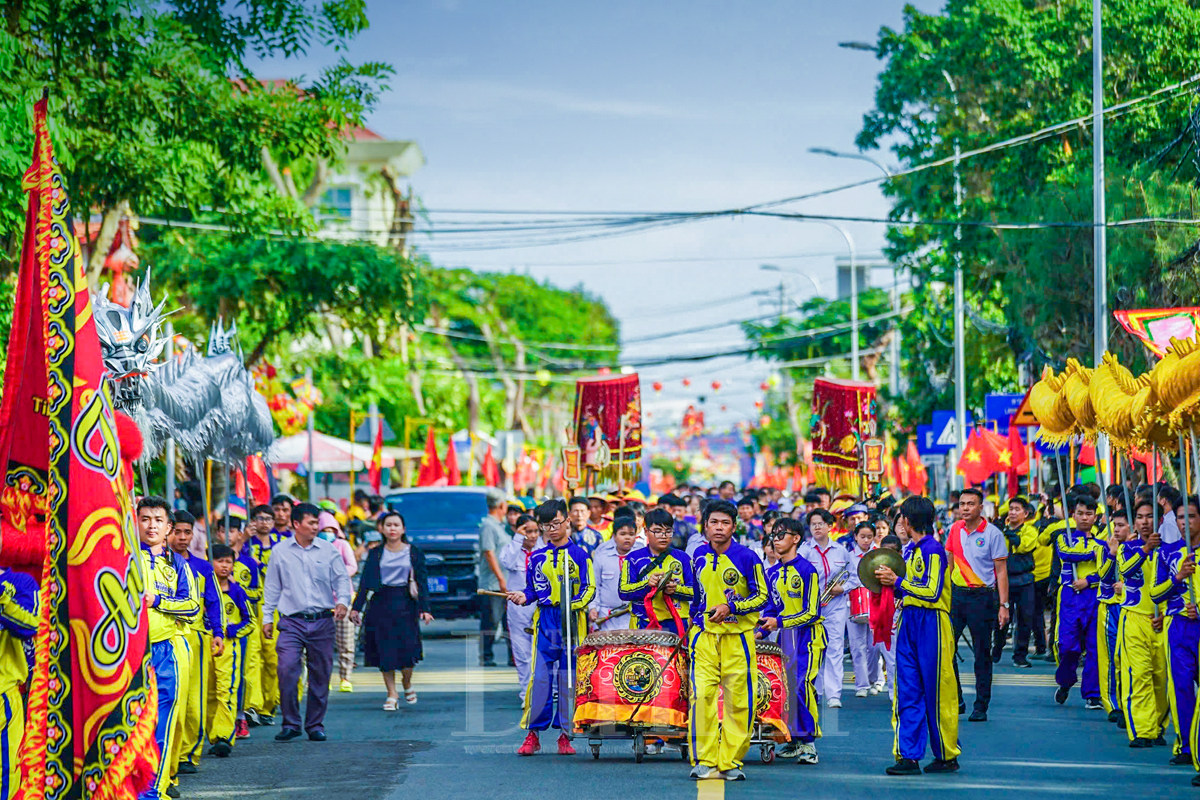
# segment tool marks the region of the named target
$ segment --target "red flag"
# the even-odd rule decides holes
[[[908,461],[906,457],[897,456],[895,459],[895,466],[896,484],[907,489],[912,481],[911,470]]]
[[[437,452],[433,429],[430,428],[427,435],[427,441],[418,476],[417,486],[432,486],[444,481],[445,477],[442,466]]]
[[[452,486],[457,486],[462,484],[461,474],[458,466],[456,449],[453,440],[449,440],[444,465],[445,463],[445,475],[447,479],[447,485]]]
[[[1029,474],[1029,460],[1026,446],[1021,440],[1019,428],[1009,422],[1008,449],[1012,456],[1011,463],[1007,473],[1008,494],[1009,498],[1016,497],[1019,492],[1019,476]]]
[[[374,440],[372,457],[368,469],[368,480],[375,495],[381,494],[382,488],[382,469],[383,418],[379,416],[376,434]]]
[[[997,461],[997,453],[993,444],[980,430],[976,428],[969,436],[958,465],[958,471],[963,474],[969,484],[974,485],[982,484],[995,470]]]
[[[33,513],[44,514],[44,557],[34,661],[27,699],[27,722],[19,752],[20,772],[8,776],[22,800],[75,797],[103,800],[134,797],[157,767],[159,756],[153,739],[157,712],[155,680],[148,663],[147,624],[139,543],[122,455],[78,242],[73,235],[64,180],[55,163],[46,119],[47,101],[36,103],[34,161],[22,180],[29,199],[0,413],[0,461],[5,471],[5,488],[0,500],[4,520],[23,529],[40,523]]]
[[[264,504],[270,502],[270,485],[265,464],[261,456],[254,455],[248,458],[246,464],[246,476],[248,480],[250,491],[256,503]]]
[[[910,480],[906,488],[915,495],[923,495],[927,492],[928,475],[925,465],[921,462],[919,452],[915,441],[910,439],[907,446],[906,457],[909,469]]]
[[[498,466],[494,458],[491,445],[487,449],[482,463],[481,470],[482,476],[486,485],[494,487],[500,485],[500,478]]]

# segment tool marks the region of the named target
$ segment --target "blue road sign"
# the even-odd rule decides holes
[[[949,453],[957,444],[957,422],[953,411],[934,411],[932,417],[932,426],[933,432],[930,454],[942,454]],[[966,422],[969,428],[973,421],[971,413],[968,411],[966,415]]]
[[[997,432],[1001,435],[1008,435],[1008,424],[1011,417],[1017,411],[1024,396],[1023,394],[989,394],[985,396],[985,420],[989,423],[996,422],[998,428]]]

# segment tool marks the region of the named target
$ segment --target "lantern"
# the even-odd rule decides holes
[[[760,391],[767,392],[771,388],[769,383],[766,380],[759,385]]]
[[[690,386],[691,382],[690,378],[683,378],[682,380],[682,384],[685,388]]]
[[[711,384],[713,391],[715,392],[719,391],[722,385],[720,381],[714,380]]]
[[[664,384],[660,381],[655,381],[652,385],[655,392],[657,393],[661,393]]]

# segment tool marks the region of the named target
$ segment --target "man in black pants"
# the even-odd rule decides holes
[[[1013,650],[1013,665],[1019,668],[1031,668],[1028,658],[1030,637],[1035,631],[1035,624],[1041,626],[1045,623],[1035,621],[1036,604],[1034,577],[1034,551],[1039,545],[1038,540],[1039,532],[1031,521],[1033,509],[1025,498],[1017,497],[1010,500],[1004,533],[1010,554],[1007,562],[1009,589],[1016,629]]]
[[[945,544],[945,550],[953,556],[952,590],[950,615],[956,643],[964,628],[969,628],[974,648],[974,670],[976,678],[976,696],[970,722],[986,721],[990,701],[993,663],[991,649],[993,629],[1007,625],[1009,618],[1008,603],[1007,544],[1001,531],[982,517],[983,495],[978,489],[969,488],[962,491],[959,498],[959,519],[951,525]],[[965,711],[960,679],[958,681],[960,714]],[[958,667],[955,661],[956,680],[958,676]]]

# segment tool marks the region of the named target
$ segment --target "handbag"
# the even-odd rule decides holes
[[[413,569],[410,573],[407,585],[410,597],[414,601],[419,600],[419,588],[415,578],[415,564]],[[410,545],[410,560],[412,549]]]

